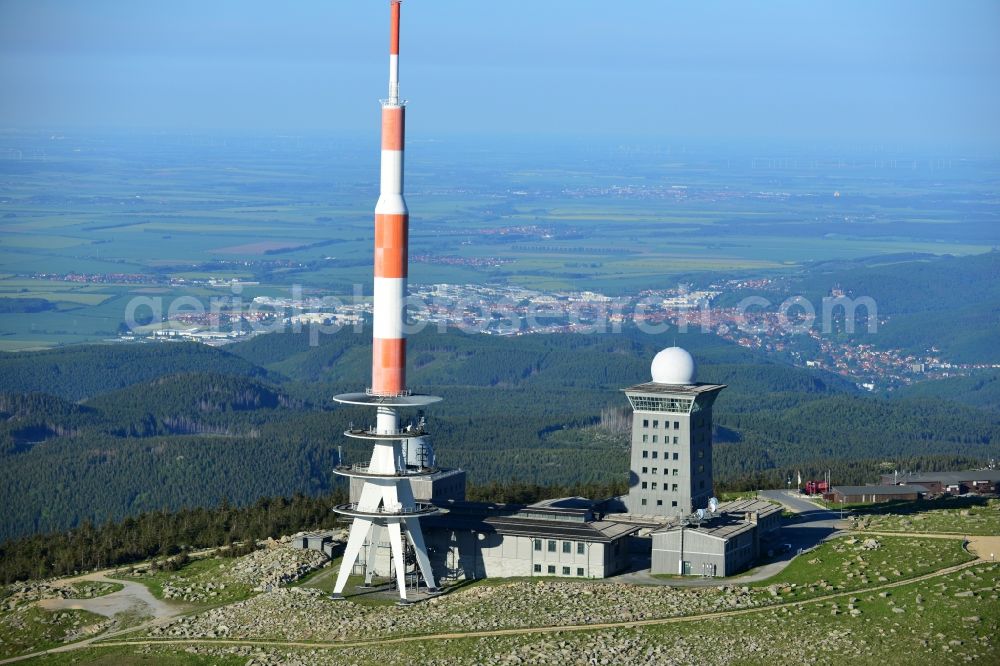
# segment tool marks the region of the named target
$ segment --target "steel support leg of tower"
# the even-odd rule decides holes
[[[418,520],[410,519],[404,521],[406,527],[407,533],[414,548],[417,564],[422,574],[429,592],[437,592],[437,586],[427,552],[425,543],[420,525]]]
[[[390,544],[400,598],[403,602],[407,600],[405,560],[399,520],[389,520],[387,527],[389,535]]]
[[[341,566],[333,592],[334,596],[341,596],[350,574],[372,526],[373,521],[367,518],[355,517],[351,527]]]
[[[382,526],[376,522],[372,525],[366,556],[365,578],[364,585],[369,588],[372,584],[374,575],[376,571],[375,565],[378,557],[378,550],[382,537]]]

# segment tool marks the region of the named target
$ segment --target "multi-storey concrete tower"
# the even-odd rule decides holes
[[[342,598],[342,592],[362,548],[371,535],[369,545],[379,542],[383,528],[388,531],[392,560],[401,600],[407,601],[405,539],[412,547],[415,561],[429,591],[437,591],[418,518],[438,512],[433,505],[415,502],[410,484],[403,482],[408,476],[433,474],[432,456],[413,456],[416,447],[428,449],[428,439],[422,425],[401,427],[397,410],[401,408],[420,407],[439,401],[438,397],[413,394],[406,387],[405,375],[406,343],[404,332],[404,303],[407,287],[408,210],[403,195],[403,162],[405,103],[399,96],[399,48],[400,0],[391,0],[389,95],[382,103],[382,135],[380,196],[375,211],[374,287],[372,383],[366,392],[338,395],[334,399],[341,403],[376,407],[376,421],[373,427],[351,429],[344,435],[374,441],[374,449],[368,465],[342,466],[335,471],[340,475],[365,479],[358,503],[337,506],[334,511],[354,518],[334,591],[334,598]]]
[[[694,360],[688,352],[678,347],[672,347],[658,352],[651,366],[652,381],[624,389],[633,409],[630,488],[625,500],[626,509],[629,513],[665,516],[687,516],[698,509],[705,508],[713,492],[712,469],[712,404],[725,385],[696,383]]]

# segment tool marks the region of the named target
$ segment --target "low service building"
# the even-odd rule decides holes
[[[780,527],[781,507],[762,500],[742,500],[721,505],[715,516],[700,523],[679,522],[668,525],[652,533],[651,573],[658,574],[696,575],[711,577],[733,575],[749,567],[759,557],[762,543],[772,539]]]
[[[834,486],[824,498],[836,503],[853,504],[880,503],[894,501],[912,501],[921,499],[928,493],[928,489],[921,485],[901,485],[895,486],[868,485],[864,486]]]
[[[971,493],[984,494],[1000,494],[1000,469],[983,469],[954,472],[938,472],[895,474],[885,474],[881,476],[881,485],[911,485],[915,484],[923,486],[931,493],[936,494],[946,493],[956,495]]]

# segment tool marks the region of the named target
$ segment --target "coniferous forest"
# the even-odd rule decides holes
[[[75,528],[100,531],[110,521],[167,515],[194,523],[199,507],[253,508],[260,498],[301,495],[294,505],[345,491],[330,471],[341,456],[350,463],[368,454],[364,444],[341,436],[349,424],[366,424],[371,411],[338,406],[329,399],[338,392],[362,390],[370,371],[370,333],[344,330],[310,346],[308,332],[269,334],[222,348],[185,343],[71,347],[35,353],[0,354],[0,501],[4,507],[0,540]],[[627,433],[609,415],[628,406],[621,388],[648,380],[650,359],[675,339],[627,329],[619,334],[564,334],[512,337],[426,332],[410,339],[408,384],[446,399],[425,411],[440,465],[467,469],[474,498],[517,501],[548,495],[547,487],[595,495],[623,487],[627,476]],[[804,479],[830,470],[836,483],[864,483],[891,469],[945,469],[982,464],[1000,450],[1000,422],[993,402],[966,398],[997,382],[995,377],[949,384],[947,392],[916,388],[885,397],[860,392],[841,376],[785,365],[707,334],[689,333],[680,341],[699,360],[699,380],[729,385],[717,402],[714,464],[717,492],[783,486],[801,470]],[[156,543],[141,538],[122,552],[97,549],[108,563],[176,543],[204,545],[268,531],[221,531],[204,524],[201,538],[177,533]],[[287,527],[333,522],[324,510],[325,520],[295,518]],[[69,567],[75,556],[61,555]]]

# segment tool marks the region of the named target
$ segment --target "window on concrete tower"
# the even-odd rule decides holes
[[[678,421],[674,421],[674,429],[679,429],[680,427],[680,422]]]
[[[647,504],[647,500],[644,498],[642,499],[641,500],[641,505],[645,506]]]
[[[562,552],[567,554],[571,553],[572,546],[570,541],[563,541],[562,550]]]
[[[548,565],[547,568],[547,573],[551,575],[555,575],[556,569],[555,565]]]
[[[581,577],[585,575],[584,572],[584,568],[580,567],[578,567],[577,570],[577,576],[579,576]]]
[[[540,539],[535,539],[534,542],[534,550],[537,551],[541,551],[542,549],[542,540]]]
[[[556,541],[554,540],[549,540],[548,543],[547,548],[548,552],[556,552]]]
[[[541,573],[542,567],[541,569],[542,565],[540,564],[535,564],[534,563],[533,568],[534,573]]]
[[[657,443],[658,441],[658,437],[657,435],[653,435],[652,438],[652,443]]]
[[[648,451],[644,450],[643,452],[642,450],[642,458],[648,458]]]
[[[585,552],[585,543],[583,542],[577,542],[577,554],[584,554]]]
[[[571,567],[565,566],[563,567],[562,568],[562,575],[569,576],[570,574],[570,568]]]
[[[648,442],[648,435],[644,434],[642,436],[642,442],[644,443]]]
[[[653,427],[654,429],[659,427],[659,421],[657,420],[653,420]]]
[[[642,483],[641,481],[641,489],[647,489],[647,482],[643,481]]]
[[[648,419],[644,419],[642,423],[642,425],[644,428],[648,428],[649,426],[649,421]]]
[[[673,460],[678,460],[679,458],[679,454],[678,452],[674,452],[673,455]]]

